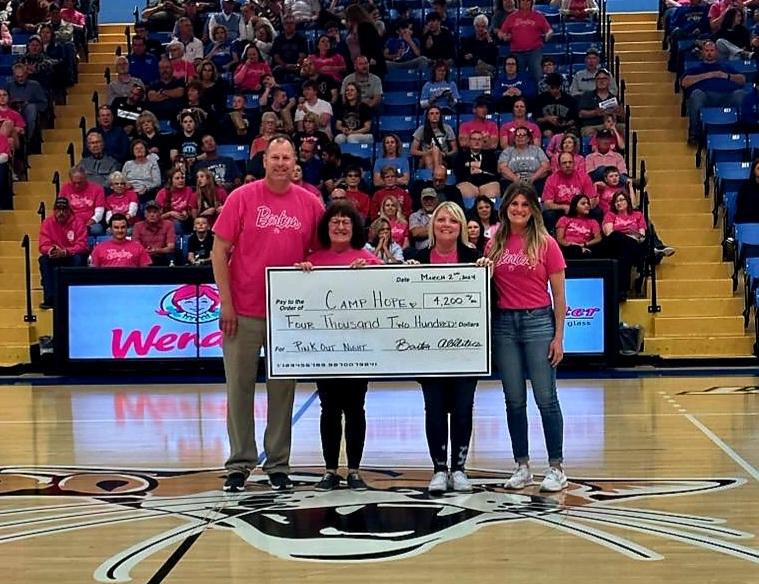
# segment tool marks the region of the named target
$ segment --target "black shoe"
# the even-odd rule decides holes
[[[347,475],[347,483],[349,488],[355,490],[362,491],[367,490],[368,487],[358,472],[352,472]]]
[[[331,491],[339,487],[342,478],[337,474],[329,471],[324,474],[322,478],[315,487],[315,491]]]
[[[223,487],[223,490],[229,492],[239,492],[244,491],[247,477],[244,472],[237,471],[233,471],[228,474]]]
[[[50,302],[43,301],[39,306],[40,309],[45,310],[49,310],[54,308],[53,304]]]
[[[269,481],[270,485],[273,490],[284,490],[293,488],[293,483],[287,474],[282,472],[277,472],[269,474]]]

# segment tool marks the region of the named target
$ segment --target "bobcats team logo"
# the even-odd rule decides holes
[[[459,539],[489,525],[528,521],[551,527],[595,543],[633,560],[651,561],[664,559],[658,552],[617,533],[621,530],[672,540],[759,564],[759,550],[736,543],[753,535],[727,527],[721,519],[615,505],[643,498],[712,493],[740,487],[745,479],[572,479],[566,492],[544,495],[536,487],[515,493],[501,487],[508,475],[494,471],[470,471],[475,492],[431,498],[426,491],[429,470],[364,469],[363,474],[371,488],[363,493],[344,489],[323,493],[312,489],[322,475],[319,468],[298,469],[292,476],[296,488],[287,492],[271,492],[264,476],[252,475],[245,492],[229,494],[218,491],[224,472],[216,469],[176,470],[144,470],[72,467],[0,467],[0,497],[19,500],[36,499],[32,505],[0,510],[0,544],[109,525],[174,517],[185,523],[144,540],[93,567],[95,580],[106,583],[129,581],[132,568],[155,553],[197,536],[210,529],[230,530],[252,546],[284,560],[324,562],[368,562],[387,561],[422,554],[441,543]]]

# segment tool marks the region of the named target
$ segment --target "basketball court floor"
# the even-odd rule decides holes
[[[344,583],[468,582],[655,583],[759,583],[759,391],[754,377],[645,377],[630,379],[561,380],[559,390],[565,418],[565,457],[571,487],[561,494],[542,494],[535,488],[510,493],[501,488],[512,467],[502,394],[498,383],[483,382],[478,389],[469,469],[476,491],[433,498],[425,492],[431,469],[426,450],[421,393],[415,384],[373,383],[367,398],[368,429],[363,474],[371,489],[365,492],[337,491],[322,494],[312,490],[322,471],[318,429],[319,405],[312,383],[299,385],[293,425],[293,491],[273,493],[257,470],[244,493],[226,494],[220,490],[226,453],[225,396],[223,385],[0,386],[0,561],[4,582],[79,584],[94,582],[183,583]],[[534,471],[542,473],[545,452],[537,409],[530,405],[530,429]],[[265,391],[260,391],[255,413],[261,431],[266,412]]]

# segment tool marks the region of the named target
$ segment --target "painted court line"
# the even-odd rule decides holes
[[[744,469],[755,481],[759,482],[759,471],[744,459],[712,431],[691,414],[685,414],[685,417],[700,430],[717,446],[730,457],[733,461]]]

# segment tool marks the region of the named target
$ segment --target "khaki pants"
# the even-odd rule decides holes
[[[238,316],[238,330],[234,337],[225,337],[223,345],[224,364],[227,383],[228,409],[227,414],[227,426],[231,452],[225,466],[228,471],[240,471],[248,475],[257,465],[258,453],[256,445],[253,408],[255,387],[260,350],[266,341],[266,319]],[[264,437],[264,447],[267,457],[262,469],[269,474],[280,472],[288,473],[291,444],[291,425],[294,397],[295,379],[271,379],[266,382],[268,400],[267,421]]]

